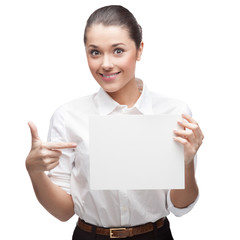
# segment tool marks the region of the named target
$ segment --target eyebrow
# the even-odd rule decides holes
[[[120,45],[124,45],[125,47],[125,44],[121,43],[115,43],[117,44],[113,44],[112,47],[116,47]],[[91,45],[88,45],[88,47],[94,48],[98,49],[96,48],[100,48],[99,47],[93,44],[89,44]]]

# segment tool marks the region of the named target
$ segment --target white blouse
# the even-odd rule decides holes
[[[60,141],[67,142],[74,142],[78,144],[77,149],[64,149],[58,166],[49,172],[48,176],[55,184],[59,186],[68,193],[72,195],[75,212],[80,218],[89,223],[104,227],[110,227],[133,226],[155,221],[167,215],[171,212],[177,216],[182,216],[191,210],[197,201],[197,200],[186,208],[179,209],[174,207],[170,198],[170,190],[94,190],[90,190],[89,185],[89,129],[88,116],[96,114],[102,115],[115,114],[179,114],[186,113],[191,115],[191,111],[186,104],[178,100],[166,97],[162,95],[150,92],[140,79],[137,79],[139,88],[142,93],[135,105],[129,109],[126,105],[120,105],[115,101],[101,88],[97,93],[77,99],[66,104],[57,109],[52,117],[49,130],[48,141],[56,142]]]

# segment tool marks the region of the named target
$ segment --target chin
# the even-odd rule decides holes
[[[113,93],[118,91],[121,89],[121,85],[120,87],[119,85],[115,83],[111,83],[110,85],[110,83],[106,84],[107,83],[98,82],[98,83],[106,92]]]
[[[117,92],[119,89],[120,88],[107,87],[103,87],[102,85],[102,87],[106,92],[111,93]]]

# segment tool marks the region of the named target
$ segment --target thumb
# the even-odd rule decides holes
[[[28,125],[30,129],[32,138],[32,146],[35,142],[40,141],[41,141],[40,136],[39,138],[38,131],[36,125],[32,122],[28,122]]]

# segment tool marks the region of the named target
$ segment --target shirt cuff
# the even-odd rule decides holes
[[[190,211],[191,211],[193,207],[194,207],[197,202],[199,198],[199,193],[198,195],[194,202],[192,203],[188,206],[184,208],[176,208],[173,204],[170,197],[170,191],[172,190],[169,190],[167,196],[167,202],[168,210],[174,214],[175,216],[180,217],[186,214]]]

